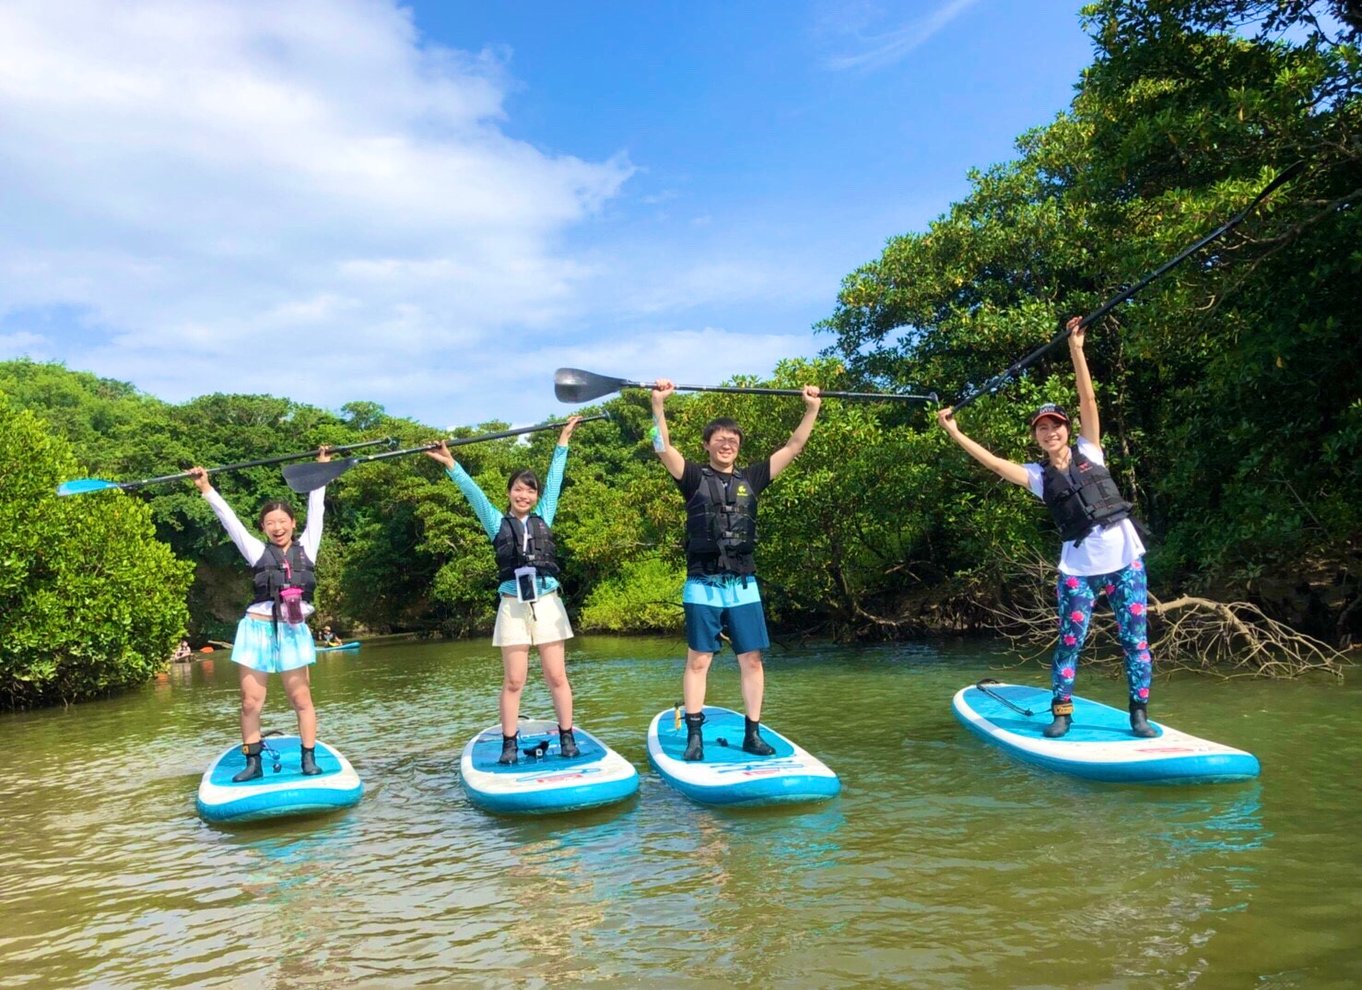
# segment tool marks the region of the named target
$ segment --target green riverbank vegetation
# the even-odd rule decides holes
[[[1362,106],[1358,27],[1342,3],[1181,0],[1106,0],[1083,8],[1095,55],[1065,113],[1017,139],[1015,159],[970,173],[971,192],[921,232],[892,234],[881,254],[829,288],[828,347],[818,360],[781,360],[770,379],[738,378],[730,384],[964,394],[1052,336],[1066,315],[1087,313],[1240,210],[1279,172],[1302,158],[1309,166],[1226,236],[1093,326],[1086,352],[1099,389],[1110,466],[1154,535],[1149,558],[1159,664],[1286,677],[1320,667],[1336,673],[1362,632],[1362,466]],[[77,370],[23,360],[0,363],[0,561],[0,678],[12,706],[75,700],[145,681],[187,629],[196,642],[231,639],[250,581],[205,503],[188,482],[57,499],[56,483],[77,476],[127,480],[389,435],[408,447],[446,435],[357,398],[332,412],[273,396],[214,394],[176,405]],[[921,405],[827,400],[806,453],[762,498],[759,562],[772,623],[785,634],[877,639],[1002,630],[1040,652],[1053,634],[1049,600],[1059,542],[1043,506],[969,462]],[[344,631],[464,636],[492,627],[492,550],[459,492],[424,456],[359,465],[330,486],[318,599],[321,619]],[[614,418],[576,433],[556,528],[564,558],[566,595],[578,630],[625,633],[681,629],[683,503],[650,450],[647,395],[633,390],[600,404]],[[1061,350],[960,414],[971,435],[1005,456],[1029,460],[1024,412],[1042,401],[1073,402],[1073,376]],[[676,447],[699,460],[701,424],[716,415],[734,415],[747,429],[746,451],[760,457],[783,443],[802,412],[798,400],[707,394],[674,399],[668,414]],[[501,491],[511,467],[547,468],[552,433],[461,447],[456,455],[488,492]],[[287,492],[276,466],[220,475],[214,482],[242,513]],[[544,382],[544,418],[580,411],[555,404]],[[491,421],[455,432],[470,436],[509,425]],[[601,370],[665,376],[664,368]]]

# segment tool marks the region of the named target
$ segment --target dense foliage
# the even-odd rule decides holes
[[[1227,237],[1147,289],[1090,333],[1089,358],[1099,384],[1108,446],[1158,537],[1153,570],[1161,586],[1252,598],[1331,640],[1356,633],[1362,401],[1359,382],[1362,246],[1362,153],[1356,28],[1319,28],[1311,13],[1346,12],[1346,5],[1148,0],[1107,0],[1084,9],[1097,52],[1069,112],[1018,141],[1018,159],[972,175],[974,191],[923,232],[894,238],[880,258],[847,276],[828,328],[851,372],[891,386],[923,381],[958,395],[1048,338],[1066,315],[1088,311],[1234,214],[1280,170],[1302,158],[1309,168]],[[975,437],[1014,459],[1025,453],[1025,428],[1018,413],[1039,395],[1071,395],[1071,372],[1062,348],[1016,385],[962,413],[962,421]],[[965,510],[962,532],[989,531],[1016,496],[990,483]],[[977,556],[969,568],[977,577],[993,565]]]
[[[148,508],[121,493],[80,502],[56,497],[57,483],[73,475],[77,465],[66,440],[54,435],[29,411],[12,409],[0,399],[0,592],[0,688],[4,702],[12,707],[75,702],[146,682],[167,661],[188,619],[185,600],[192,569],[155,538]]]
[[[1096,54],[1065,114],[1018,139],[1016,159],[971,173],[972,192],[921,232],[893,237],[881,256],[846,276],[825,329],[833,341],[823,359],[780,363],[767,385],[964,393],[1053,335],[1065,316],[1088,311],[1233,215],[1289,163],[1305,158],[1310,166],[1221,241],[1156,282],[1091,330],[1088,353],[1099,388],[1108,456],[1154,532],[1154,591],[1248,599],[1276,618],[1338,643],[1362,631],[1358,594],[1362,433],[1362,228],[1358,26],[1350,4],[1267,0],[1102,0],[1083,9]],[[247,573],[203,501],[186,481],[127,496],[49,497],[54,482],[79,473],[124,480],[386,435],[412,446],[438,434],[359,400],[333,413],[270,396],[214,395],[171,406],[121,384],[49,364],[0,363],[0,387],[14,408],[35,411],[60,441],[13,412],[5,436],[5,540],[33,542],[6,552],[6,623],[44,586],[19,565],[62,526],[61,552],[116,570],[126,555],[139,569],[107,580],[153,580],[159,590],[131,605],[101,585],[80,623],[43,620],[24,647],[60,634],[98,639],[62,647],[70,655],[164,656],[178,621],[166,600],[182,571],[146,544],[145,519],[179,559],[196,562],[189,628],[196,640],[228,638],[248,593]],[[827,402],[804,456],[762,496],[760,567],[775,624],[840,635],[895,635],[978,624],[1019,590],[1019,562],[1054,556],[1055,534],[1038,504],[968,461],[917,404]],[[413,630],[462,636],[491,627],[494,567],[490,545],[462,496],[431,461],[418,456],[357,466],[330,486],[318,601],[323,617],[347,632]],[[674,485],[650,451],[647,396],[632,391],[603,404],[614,418],[577,431],[556,526],[565,555],[565,588],[579,628],[621,631],[680,629],[683,509]],[[1007,457],[1027,457],[1023,411],[1044,400],[1071,401],[1073,377],[1062,348],[960,415],[969,433]],[[677,448],[700,460],[700,426],[714,415],[734,415],[747,430],[743,461],[765,456],[782,444],[802,414],[799,400],[709,395],[673,398],[669,415]],[[555,433],[459,448],[459,458],[497,504],[513,466],[546,471]],[[276,467],[217,476],[219,487],[244,520],[265,500],[287,494]],[[57,696],[112,687],[117,677],[74,686],[68,666]],[[16,512],[37,512],[38,525],[16,525]]]

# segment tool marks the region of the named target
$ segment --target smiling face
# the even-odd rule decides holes
[[[1050,416],[1044,416],[1036,421],[1032,428],[1035,441],[1045,453],[1052,456],[1067,446],[1070,434],[1068,424],[1058,417]]]
[[[265,513],[260,520],[262,530],[270,542],[280,547],[286,547],[291,543],[296,526],[296,521],[291,514],[282,509],[274,509]]]
[[[517,479],[511,486],[508,493],[511,508],[514,514],[522,517],[529,514],[537,504],[539,497],[538,489],[529,485],[523,480]]]

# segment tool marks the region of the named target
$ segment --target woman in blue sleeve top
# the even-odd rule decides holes
[[[444,443],[428,454],[445,466],[448,475],[466,496],[494,547],[498,568],[500,600],[492,643],[501,649],[504,671],[500,708],[503,743],[500,763],[515,764],[518,755],[517,730],[521,696],[527,675],[530,646],[536,647],[558,721],[561,756],[571,758],[580,753],[573,734],[573,698],[565,667],[565,641],[574,636],[559,592],[558,567],[551,528],[565,471],[570,437],[581,417],[573,416],[564,425],[552,458],[541,499],[538,477],[530,470],[515,470],[508,480],[509,509],[498,511],[470,475],[456,462]]]

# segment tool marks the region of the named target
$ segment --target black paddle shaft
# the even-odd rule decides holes
[[[1270,183],[1240,212],[1132,285],[1122,289],[1079,322],[1078,328],[1085,328],[1098,321],[1118,305],[1128,299],[1189,257],[1239,224],[1273,191],[1303,171],[1306,163],[1303,159],[1288,167]],[[982,396],[993,393],[1055,346],[1069,337],[1072,332],[1066,326],[1049,341],[957,401],[952,408],[955,412],[964,408]]]
[[[281,455],[250,461],[205,468],[205,473],[209,475],[298,460],[302,458],[315,456],[320,448],[307,452]],[[174,474],[129,482],[116,483],[116,487],[126,491],[156,484],[190,478],[192,472],[187,471]],[[384,438],[329,448],[333,452],[345,452],[379,445],[394,446],[396,441],[392,438]]]
[[[585,402],[629,388],[654,389],[656,382],[644,382],[600,375],[580,369],[560,368],[555,372],[555,395],[561,401],[573,403]],[[802,389],[748,386],[702,386],[677,384],[675,390],[737,394],[800,396],[804,393]],[[821,398],[936,402],[938,397],[933,393],[925,395],[890,393],[821,391]]]
[[[451,447],[488,441],[548,430],[562,428],[566,422],[556,422],[523,427],[463,438],[454,438],[410,448],[392,450],[377,454],[328,462],[314,462],[290,465],[282,470],[288,486],[297,493],[306,493],[324,486],[356,465],[362,463],[382,460],[435,450],[443,443]],[[603,413],[579,419],[579,424],[610,419],[609,414]]]

